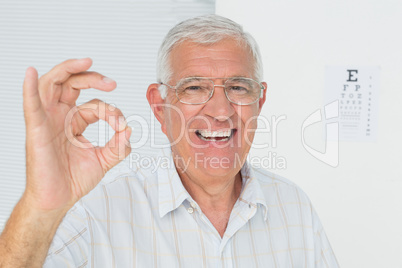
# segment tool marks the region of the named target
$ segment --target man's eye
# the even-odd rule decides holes
[[[185,91],[195,91],[200,90],[203,88],[200,86],[189,86],[185,88]]]
[[[240,86],[230,86],[229,90],[232,91],[245,93],[249,91],[247,88]]]

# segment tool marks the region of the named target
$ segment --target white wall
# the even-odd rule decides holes
[[[277,127],[277,147],[268,149],[286,160],[286,169],[279,169],[274,167],[273,171],[294,181],[306,191],[318,211],[341,267],[402,267],[400,255],[402,251],[402,163],[402,80],[402,36],[400,32],[402,23],[402,2],[389,0],[378,1],[356,0],[330,1],[308,0],[304,1],[276,0],[217,0],[216,12],[240,23],[256,38],[261,47],[265,66],[265,78],[269,86],[268,100],[262,112],[263,117],[286,115],[287,119],[280,122]],[[376,142],[341,142],[339,146],[339,165],[335,168],[329,166],[311,156],[303,147],[301,141],[301,125],[310,114],[323,106],[323,96],[325,80],[325,67],[334,65],[381,66],[378,136]],[[324,146],[321,140],[321,127],[312,127],[306,140],[315,146]],[[273,137],[266,133],[257,136],[256,143],[262,143]],[[266,156],[268,150],[255,150],[253,155]]]

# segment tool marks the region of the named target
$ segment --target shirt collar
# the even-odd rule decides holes
[[[162,157],[168,161],[160,161],[168,164],[167,167],[158,167],[157,171],[158,179],[159,205],[159,216],[162,217],[179,207],[186,199],[192,200],[192,198],[184,187],[178,174],[173,159],[171,149],[167,148],[162,150],[158,157]],[[241,170],[242,180],[243,178],[243,184],[239,200],[240,201],[257,207],[260,203],[264,208],[264,218],[266,221],[267,215],[267,206],[265,198],[261,188],[261,186],[256,177],[252,167],[246,162],[245,162]]]
[[[256,176],[252,166],[247,163],[247,160],[241,169],[241,173],[243,181],[243,185],[241,193],[239,199],[240,202],[244,202],[248,204],[257,207],[259,203],[264,210],[264,220],[267,220],[267,216],[268,208],[266,200],[260,184]]]

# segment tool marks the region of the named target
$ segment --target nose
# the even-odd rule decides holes
[[[212,96],[208,102],[205,105],[204,109],[206,114],[210,116],[219,121],[224,121],[231,117],[235,112],[235,110],[232,103],[228,100],[225,94],[224,87],[219,85],[215,85],[214,91]]]

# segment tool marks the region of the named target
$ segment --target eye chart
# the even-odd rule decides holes
[[[339,128],[339,141],[353,141],[372,142],[376,140],[378,124],[378,103],[380,80],[380,67],[360,67],[330,66],[326,68],[325,91],[325,105],[334,101],[338,100],[339,110],[338,116]]]

